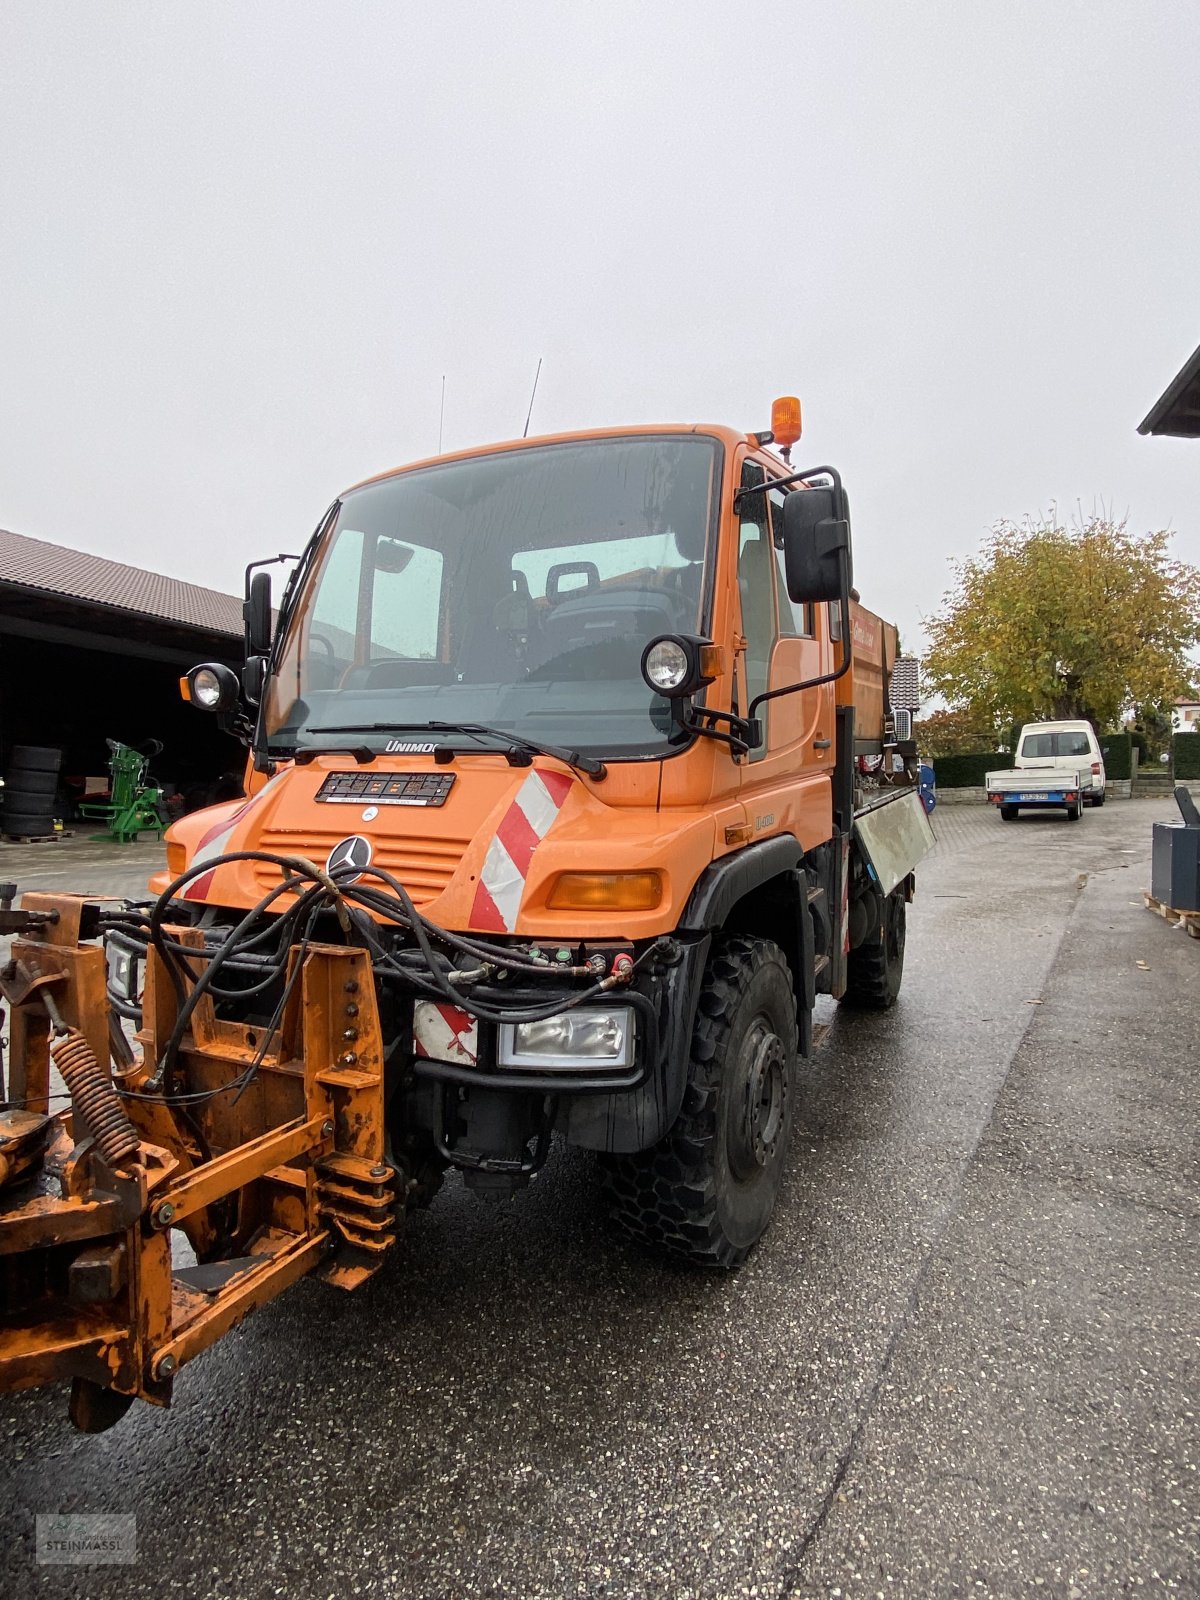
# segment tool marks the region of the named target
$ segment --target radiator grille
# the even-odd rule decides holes
[[[373,864],[390,873],[402,884],[417,906],[435,899],[447,886],[469,844],[468,839],[372,838]],[[347,834],[341,830],[278,833],[268,830],[261,837],[259,848],[268,852],[302,856],[323,867],[331,850]],[[269,863],[256,862],[252,864],[256,880],[264,894],[278,884],[282,870]]]

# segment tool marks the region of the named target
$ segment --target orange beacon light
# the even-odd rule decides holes
[[[792,396],[782,396],[773,401],[771,415],[771,432],[775,441],[780,447],[786,459],[788,452],[801,436],[802,430],[801,406],[799,398]]]

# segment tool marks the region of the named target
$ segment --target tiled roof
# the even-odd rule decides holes
[[[1169,385],[1137,430],[1140,434],[1185,437],[1200,437],[1200,349],[1197,349]]]
[[[243,630],[241,601],[233,596],[101,557],[0,529],[0,585],[11,584],[75,599],[127,613],[152,617],[204,631],[240,636]]]

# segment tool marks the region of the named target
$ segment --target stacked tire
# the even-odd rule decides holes
[[[4,772],[3,800],[0,806],[0,830],[6,835],[24,837],[46,836],[53,833],[59,772],[62,758],[62,749],[36,746],[13,745]]]

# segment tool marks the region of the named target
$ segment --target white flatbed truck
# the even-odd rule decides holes
[[[1090,770],[1071,765],[991,772],[986,775],[986,790],[989,803],[998,807],[1003,821],[1013,821],[1022,809],[1065,808],[1068,820],[1078,820],[1082,814],[1084,793],[1090,777]]]

